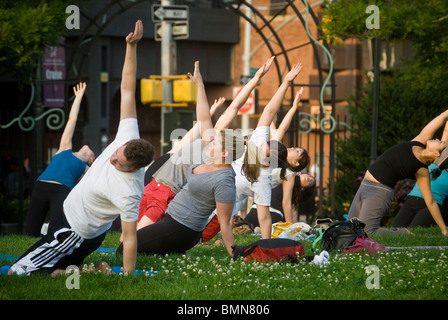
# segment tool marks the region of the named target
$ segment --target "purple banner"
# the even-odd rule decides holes
[[[65,47],[48,47],[42,59],[42,69],[43,91],[43,103],[44,107],[64,107],[65,103],[65,87],[64,82],[66,74],[65,59]]]

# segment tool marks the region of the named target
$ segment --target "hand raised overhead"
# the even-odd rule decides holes
[[[268,72],[270,67],[272,63],[275,58],[275,56],[271,56],[263,65],[263,66],[259,68],[255,75],[261,78]]]
[[[188,72],[187,74],[192,81],[197,85],[201,84],[203,83],[202,76],[200,72],[199,65],[199,61],[196,61],[194,65],[194,72],[192,76],[192,74]]]
[[[130,34],[126,37],[126,41],[128,44],[132,44],[134,45],[138,43],[142,37],[143,35],[143,25],[141,20],[138,20],[135,25],[135,29],[134,32],[128,33]]]
[[[81,82],[76,85],[77,86],[73,88],[75,96],[79,96],[82,97],[82,96],[85,92],[86,88],[86,84],[85,82]]]
[[[303,67],[301,63],[293,65],[292,69],[286,75],[284,79],[284,81],[293,81],[300,72],[302,68]]]
[[[303,90],[303,86],[296,95],[296,96],[293,103],[293,107],[297,107],[299,103],[304,89]]]

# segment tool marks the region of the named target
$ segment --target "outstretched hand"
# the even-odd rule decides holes
[[[299,64],[295,64],[285,77],[284,80],[285,81],[293,81],[300,72],[301,71],[303,66],[302,65],[300,62]]]
[[[263,66],[259,68],[255,75],[255,76],[259,76],[257,77],[261,78],[268,72],[270,67],[272,63],[275,58],[275,56],[273,56],[267,60],[263,65]]]
[[[85,82],[75,85],[77,86],[73,88],[75,96],[78,97],[82,97],[85,91],[86,87],[86,83]]]
[[[138,20],[135,25],[135,29],[133,33],[132,31],[126,38],[126,42],[129,44],[136,44],[139,42],[143,35],[143,25],[141,20]]]
[[[220,99],[215,99],[214,103],[210,108],[210,113],[213,114],[214,114],[215,111],[224,103],[226,99],[223,97],[218,98]]]
[[[296,95],[296,96],[293,103],[293,107],[296,107],[294,108],[298,107],[298,105],[301,99],[301,95],[302,95],[304,88],[303,90],[303,86]]]
[[[192,81],[197,85],[202,83],[203,82],[201,73],[200,72],[199,65],[199,61],[196,61],[194,65],[194,72],[192,76],[192,74],[188,72],[187,74]]]

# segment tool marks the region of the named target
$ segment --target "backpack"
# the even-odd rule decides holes
[[[321,249],[329,252],[333,251],[337,251],[341,252],[347,247],[352,245],[359,236],[363,236],[367,239],[367,235],[364,230],[365,224],[356,218],[352,218],[351,220],[343,221],[338,221],[331,223],[327,229],[321,235],[321,237],[315,239],[315,241],[321,241]],[[313,249],[315,245],[313,242]]]
[[[349,253],[365,252],[373,256],[377,254],[379,252],[383,252],[388,251],[385,246],[370,238],[361,235],[357,237],[352,245],[346,247],[342,253],[342,254]]]
[[[263,239],[246,246],[238,246],[236,245],[232,247],[234,253],[233,260],[235,261],[242,256],[244,262],[248,263],[252,261],[264,262],[285,260],[294,263],[298,263],[297,256],[303,256],[305,255],[303,244],[294,240],[281,238],[275,238],[271,239]]]

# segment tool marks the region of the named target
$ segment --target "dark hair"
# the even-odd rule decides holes
[[[299,165],[294,167],[289,164],[289,169],[295,172],[297,172],[301,171],[307,167],[309,165],[310,161],[310,157],[306,149],[302,148],[303,151],[301,155],[300,159],[298,159]]]
[[[146,166],[150,164],[154,158],[155,152],[153,145],[149,142],[143,139],[135,139],[126,143],[126,146],[123,152],[125,157],[131,163],[132,169],[139,169]]]
[[[289,167],[289,162],[288,164],[287,158],[288,152],[286,147],[280,142],[276,140],[271,140],[267,142],[267,143],[270,149],[270,155],[269,157],[270,161],[270,165],[272,169],[279,168],[281,169],[280,176],[281,180],[285,180],[286,169]]]
[[[295,175],[295,181],[291,200],[293,206],[298,212],[299,208],[299,204],[306,201],[312,197],[316,196],[316,182],[312,185],[308,187],[303,187],[303,189],[301,185],[300,174],[299,176]]]
[[[448,167],[448,148],[445,148],[441,153],[439,157],[435,159],[433,163],[438,166],[431,171],[431,176],[432,180],[434,180],[438,178],[441,174],[442,170],[446,170]]]

